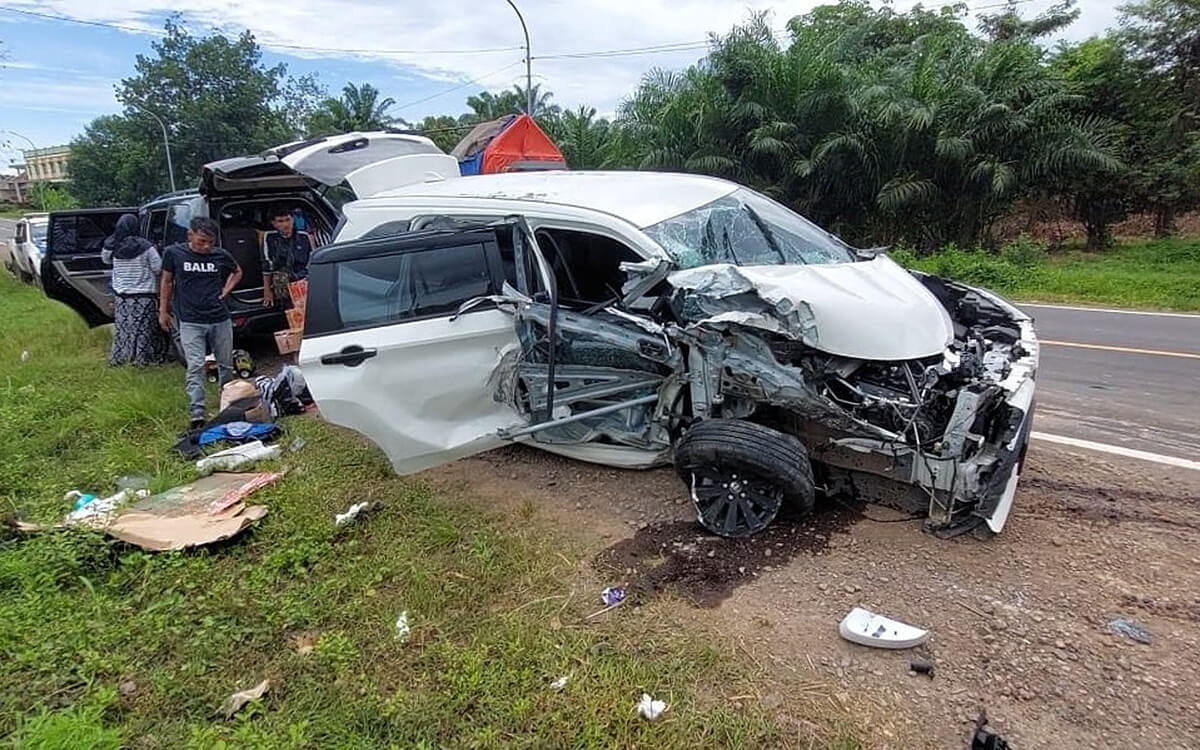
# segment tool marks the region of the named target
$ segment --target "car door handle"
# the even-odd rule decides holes
[[[376,356],[378,352],[375,348],[365,349],[358,345],[351,345],[343,348],[340,352],[324,355],[320,358],[320,362],[327,365],[340,364],[353,367],[361,364],[366,360]]]

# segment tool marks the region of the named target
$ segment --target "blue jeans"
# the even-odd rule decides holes
[[[180,348],[186,362],[187,371],[185,389],[189,399],[189,411],[191,419],[204,419],[206,406],[205,381],[205,358],[210,349],[218,364],[219,382],[222,386],[232,379],[232,346],[233,338],[232,321],[227,319],[218,323],[191,323],[180,321],[178,327]]]

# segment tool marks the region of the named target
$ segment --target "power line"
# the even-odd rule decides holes
[[[414,101],[402,104],[394,105],[394,109],[403,109],[423,103],[468,86],[477,85],[483,85],[478,82],[484,78],[489,78],[513,67],[519,65],[524,64],[524,60],[518,60],[503,67],[482,76],[454,86]]]

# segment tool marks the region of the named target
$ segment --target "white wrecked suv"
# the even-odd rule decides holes
[[[516,441],[581,460],[629,469],[673,463],[705,529],[724,536],[750,535],[766,527],[786,503],[807,514],[817,494],[852,496],[928,515],[927,528],[942,535],[1000,532],[1009,514],[1031,427],[1038,346],[1030,318],[991,292],[904,270],[884,254],[855,250],[776,202],[731,182],[692,175],[628,172],[542,172],[463,177],[387,190],[347,205],[336,243],[314,256],[300,363],[324,417],[366,435],[384,450],[399,473],[409,473]]]

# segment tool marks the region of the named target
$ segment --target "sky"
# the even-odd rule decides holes
[[[0,167],[9,165],[31,141],[39,147],[68,143],[96,116],[120,111],[112,87],[132,73],[136,54],[147,54],[167,15],[184,7],[183,24],[197,36],[216,30],[233,35],[249,28],[263,47],[266,64],[285,63],[290,75],[314,74],[334,94],[348,82],[369,82],[398,102],[391,114],[414,121],[428,114],[461,114],[467,95],[525,82],[524,39],[517,16],[505,0],[284,0],[192,0],[185,4],[163,0],[0,0],[0,40],[5,58],[0,65]],[[681,69],[701,58],[709,32],[723,33],[755,11],[771,11],[773,27],[783,30],[787,20],[821,3],[817,0],[514,0],[524,15],[531,36],[533,81],[554,92],[554,102],[569,109],[584,103],[610,115],[650,67]],[[1079,0],[1082,17],[1061,36],[1080,40],[1116,24],[1118,0]],[[1022,15],[1036,15],[1054,0],[1021,0]],[[120,29],[29,16],[16,10],[124,27]],[[970,0],[970,8],[994,4],[997,0]],[[897,10],[914,4],[906,0],[893,0]]]

